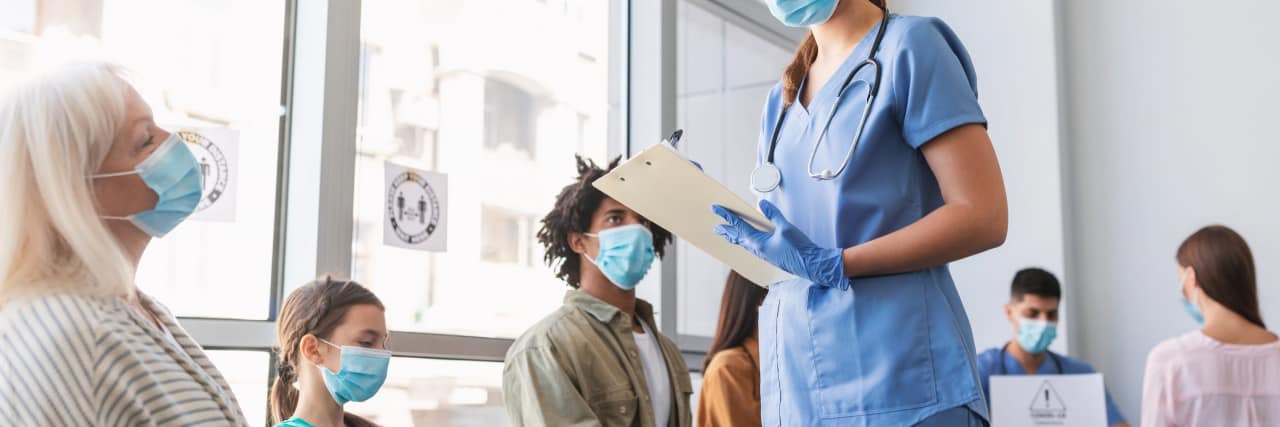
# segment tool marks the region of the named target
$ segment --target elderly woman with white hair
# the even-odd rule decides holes
[[[86,62],[65,65],[14,85],[0,99],[0,239],[0,424],[79,426],[248,425],[227,382],[166,308],[138,290],[133,282],[138,263],[151,239],[167,233],[192,214],[201,196],[201,174],[185,142],[155,125],[150,109],[114,64]]]

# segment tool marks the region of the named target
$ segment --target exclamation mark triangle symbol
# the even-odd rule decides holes
[[[1065,405],[1061,397],[1048,380],[1045,380],[1037,390],[1030,405],[1030,409],[1037,410],[1066,410]]]

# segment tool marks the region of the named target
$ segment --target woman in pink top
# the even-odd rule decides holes
[[[1177,253],[1186,310],[1192,318],[1202,325],[1202,329],[1173,338],[1156,346],[1149,355],[1145,375],[1142,414],[1142,426],[1280,426],[1280,342],[1276,335],[1266,330],[1260,315],[1253,258],[1244,238],[1225,226],[1210,226],[1197,231],[1184,241]]]

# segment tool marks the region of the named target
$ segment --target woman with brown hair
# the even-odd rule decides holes
[[[697,426],[761,426],[760,411],[760,376],[757,334],[758,310],[768,291],[743,277],[735,271],[731,271],[728,276],[722,298],[717,331],[704,362],[703,379],[697,414]]]
[[[305,427],[372,426],[376,424],[342,410],[345,403],[366,401],[376,393],[385,381],[391,354],[386,348],[387,332],[384,306],[372,292],[357,283],[325,277],[295,290],[285,302],[277,326],[279,348],[277,352],[278,372],[270,393],[270,410],[272,421],[276,426]]]
[[[762,231],[720,205],[712,208],[724,221],[715,232],[799,279],[772,283],[759,313],[763,425],[985,425],[988,409],[980,384],[972,330],[947,264],[1003,244],[1007,231],[1007,205],[1001,173],[978,100],[975,67],[958,35],[937,18],[890,14],[883,0],[765,0],[774,16],[785,25],[809,28],[809,34],[765,102],[757,148],[757,166],[749,178],[771,227]]]
[[[1269,426],[1280,425],[1280,341],[1276,335],[1266,329],[1260,314],[1254,262],[1249,246],[1241,236],[1227,226],[1215,225],[1200,229],[1182,243],[1177,252],[1184,308],[1201,329],[1167,340],[1156,346],[1148,357],[1144,381],[1142,426],[1194,425]]]

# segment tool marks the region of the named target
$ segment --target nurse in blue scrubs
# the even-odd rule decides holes
[[[773,224],[770,231],[759,230],[720,206],[712,208],[725,220],[716,233],[799,278],[774,284],[759,312],[763,426],[862,425],[987,426],[987,407],[977,369],[971,327],[946,264],[1003,244],[1007,228],[1007,207],[1001,174],[977,98],[975,68],[955,32],[939,19],[888,14],[881,0],[764,0],[780,21],[791,26],[808,26],[810,33],[764,106],[756,169],[750,179],[761,200],[760,207]]]

